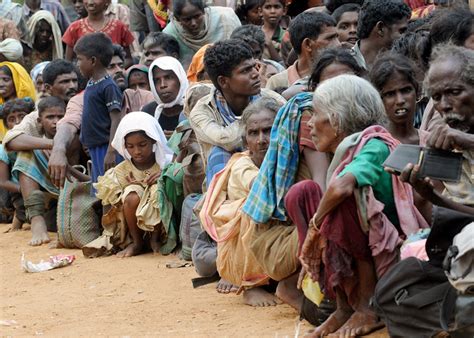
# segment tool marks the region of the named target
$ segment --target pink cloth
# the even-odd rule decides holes
[[[425,246],[426,242],[426,239],[422,239],[405,245],[401,248],[400,253],[400,257],[402,260],[407,258],[410,257],[415,257],[419,259],[424,261],[428,261],[429,259],[426,250]]]
[[[72,125],[79,130],[81,126],[81,122],[84,103],[84,90],[70,99],[67,105],[65,114],[62,119],[58,121],[57,126],[59,126],[64,123],[68,123]]]
[[[367,219],[369,227],[369,244],[376,267],[377,275],[380,277],[387,271],[390,266],[398,260],[398,254],[397,247],[403,242],[397,229],[382,212],[384,207],[383,203],[376,200],[371,187],[368,187],[366,194],[361,195],[365,198],[366,210],[366,215],[360,215],[361,208],[359,208],[359,215],[361,219]],[[396,175],[392,175],[392,182],[394,198],[401,229],[404,235],[407,236],[418,231],[421,228],[429,228],[428,224],[421,214],[416,208],[414,204],[413,192],[411,186],[400,181]],[[336,179],[338,174],[346,167],[361,150],[367,142],[373,138],[377,138],[384,142],[392,152],[400,143],[395,139],[382,127],[377,125],[369,127],[362,131],[358,138],[359,142],[353,147],[349,148],[341,162],[338,165],[332,175],[330,182]]]

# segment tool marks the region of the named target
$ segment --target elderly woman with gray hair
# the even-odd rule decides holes
[[[391,266],[398,261],[398,248],[406,236],[417,231],[421,227],[427,227],[425,220],[414,206],[412,190],[410,186],[399,181],[397,177],[385,172],[382,165],[391,152],[399,143],[382,126],[384,122],[384,105],[377,90],[366,80],[352,75],[341,75],[321,83],[315,91],[313,101],[314,113],[308,125],[311,129],[311,137],[318,151],[332,154],[333,158],[327,173],[327,189],[324,194],[318,184],[312,181],[303,181],[294,185],[287,194],[285,203],[288,207],[288,214],[297,226],[300,243],[300,259],[303,266],[302,277],[306,272],[313,281],[318,282],[325,296],[336,299],[337,309],[326,321],[313,332],[314,336],[321,337],[335,332],[341,336],[357,336],[366,334],[384,325],[369,308],[369,301],[373,293],[378,278]]]

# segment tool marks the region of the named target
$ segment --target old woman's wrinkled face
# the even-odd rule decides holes
[[[318,151],[323,152],[329,152],[334,153],[337,147],[343,138],[338,131],[331,123],[329,115],[320,108],[315,100],[313,100],[313,113],[311,118],[307,124],[311,129],[310,135],[314,144]]]
[[[270,141],[270,136],[271,130],[275,116],[276,115],[265,109],[257,113],[252,114],[248,119],[245,128],[245,137],[250,156],[257,167],[260,167],[267,152]]]

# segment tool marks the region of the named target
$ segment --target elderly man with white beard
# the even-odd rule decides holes
[[[463,158],[461,178],[459,182],[442,182],[444,188],[443,192],[438,192],[429,178],[422,179],[418,177],[419,166],[408,164],[401,174],[400,179],[411,184],[419,195],[432,206],[429,213],[423,214],[432,225],[425,247],[429,260],[425,261],[412,257],[402,260],[381,278],[377,285],[374,298],[375,311],[383,320],[387,326],[390,336],[429,337],[443,331],[440,318],[444,318],[455,336],[471,336],[474,332],[474,319],[472,315],[474,297],[460,294],[448,281],[444,269],[450,270],[443,262],[455,236],[459,234],[465,227],[474,222],[474,51],[461,47],[450,45],[442,45],[434,50],[430,67],[425,79],[425,85],[434,103],[434,108],[442,115],[444,122],[439,123],[432,131],[427,146],[434,148],[462,152]],[[459,318],[465,319],[461,326]],[[460,236],[470,236],[463,232]],[[468,242],[473,239],[464,237]]]

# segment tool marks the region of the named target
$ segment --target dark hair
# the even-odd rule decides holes
[[[242,24],[246,23],[246,19],[248,12],[256,7],[260,7],[260,0],[245,0],[247,1],[242,1],[242,2],[235,10],[235,12]]]
[[[263,52],[265,45],[265,35],[260,27],[252,24],[240,26],[233,31],[230,37],[232,39],[239,39],[249,44],[253,43],[257,43],[261,48]]]
[[[359,15],[357,34],[359,39],[363,39],[368,38],[378,21],[383,22],[386,26],[390,26],[405,18],[409,19],[411,15],[411,10],[407,4],[399,0],[378,0],[376,1],[365,1],[361,8]]]
[[[127,137],[137,134],[142,136],[151,141],[153,142],[151,143],[156,143],[156,140],[155,140],[148,136],[144,130],[136,130],[138,131],[133,131],[125,135],[124,139],[126,142]]]
[[[322,28],[325,26],[335,26],[336,24],[335,20],[329,15],[324,13],[316,12],[303,12],[295,17],[290,24],[288,29],[290,37],[290,41],[295,51],[298,55],[301,53],[301,46],[304,39],[309,38],[317,38],[321,32]]]
[[[422,18],[410,19],[407,26],[407,32],[412,32],[425,31],[429,32],[429,31],[431,27],[431,23],[433,19],[433,13],[430,13],[430,14]]]
[[[9,115],[14,112],[21,111],[21,112],[25,112],[27,114],[31,113],[35,108],[35,106],[34,101],[30,98],[18,98],[7,101],[4,105],[1,110],[1,116],[4,121],[6,121],[8,116]]]
[[[334,14],[333,12],[340,7],[345,5],[346,4],[356,4],[360,6],[364,3],[364,0],[324,0],[324,4],[326,8],[329,12]]]
[[[41,116],[41,115],[46,109],[54,107],[58,107],[65,111],[66,107],[64,100],[60,99],[59,97],[53,96],[49,96],[44,98],[43,98],[39,101],[37,109],[38,109],[38,115]]]
[[[360,5],[353,3],[347,3],[349,4],[345,4],[339,7],[332,13],[332,16],[335,20],[337,24],[341,19],[342,15],[347,12],[355,12],[359,13],[360,11]]]
[[[431,46],[433,47],[438,44],[443,43],[451,42],[456,45],[463,46],[465,42],[471,34],[471,26],[472,28],[474,14],[468,9],[462,9],[441,10],[437,16],[433,20],[430,32],[430,38]]]
[[[13,79],[13,75],[10,69],[7,65],[2,65],[4,66],[0,66],[0,71],[4,72],[5,74],[9,76]]]
[[[163,48],[167,55],[172,56],[174,53],[179,58],[180,53],[179,50],[179,44],[177,40],[171,35],[161,32],[151,32],[144,40],[142,44],[143,48],[146,49],[159,46]]]
[[[183,8],[184,8],[186,4],[190,4],[196,7],[201,11],[204,12],[204,10],[206,6],[203,0],[173,0],[172,5],[172,10],[173,14],[177,19],[181,16]]]
[[[358,64],[356,60],[348,50],[343,48],[328,48],[323,51],[314,66],[308,82],[308,87],[310,91],[313,91],[320,82],[321,75],[324,70],[325,69],[332,64],[337,63],[345,65],[349,67],[353,70],[355,75],[362,76],[365,70]]]
[[[74,52],[85,56],[89,58],[94,57],[99,60],[103,67],[107,67],[115,53],[113,44],[110,38],[105,34],[101,32],[92,33],[85,35],[79,39],[74,47]]]
[[[404,55],[410,59],[419,66],[421,70],[425,71],[428,69],[429,61],[429,54],[425,53],[429,45],[429,37],[421,31],[417,32],[408,32],[404,34],[393,43],[391,51],[397,54]]]
[[[279,0],[280,4],[282,4],[283,7],[286,7],[286,1],[284,0]],[[269,0],[260,0],[260,6],[262,6]]]
[[[48,64],[44,69],[42,73],[44,83],[46,84],[53,85],[58,76],[65,74],[70,74],[68,73],[74,72],[79,73],[74,65],[70,62],[66,60],[62,59],[55,59]]]
[[[123,47],[121,45],[117,44],[113,44],[112,46],[113,50],[113,54],[111,58],[111,60],[114,56],[118,56],[121,59],[122,63],[125,59],[125,51]],[[109,62],[110,64],[110,61]]]
[[[377,57],[369,73],[369,78],[371,82],[380,93],[387,82],[388,82],[391,76],[397,72],[406,78],[414,87],[418,95],[419,89],[419,84],[416,78],[415,66],[406,56],[389,51],[384,53]]]
[[[209,47],[206,51],[204,57],[204,64],[206,72],[216,88],[219,88],[217,81],[218,76],[223,76],[230,77],[234,69],[243,61],[254,58],[251,48],[246,44],[242,44],[240,40],[234,39],[227,39],[229,40],[220,41]]]

